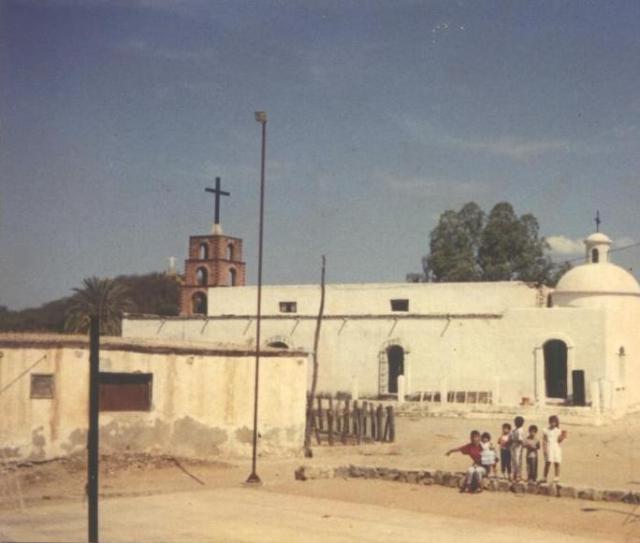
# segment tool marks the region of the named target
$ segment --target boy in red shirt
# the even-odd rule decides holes
[[[482,448],[480,443],[481,439],[480,432],[474,429],[470,434],[470,442],[461,446],[450,450],[446,452],[447,456],[455,452],[459,452],[470,457],[474,463],[467,471],[465,482],[462,492],[482,492],[481,482],[484,475],[485,471],[481,464],[481,456]]]

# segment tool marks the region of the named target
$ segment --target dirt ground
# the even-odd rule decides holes
[[[502,419],[421,418],[417,419],[400,418],[397,423],[397,443],[355,446],[315,447],[313,459],[295,458],[260,458],[258,470],[265,484],[260,490],[261,495],[270,497],[254,503],[256,517],[267,513],[259,507],[268,500],[288,505],[304,498],[309,500],[308,519],[334,518],[348,526],[350,517],[361,519],[353,523],[353,539],[377,541],[367,537],[367,523],[382,521],[374,508],[388,508],[397,516],[407,515],[407,532],[395,524],[387,527],[399,542],[410,531],[464,519],[472,524],[459,526],[461,530],[484,530],[491,534],[498,527],[522,532],[534,540],[552,535],[615,541],[640,541],[640,509],[631,505],[511,494],[485,493],[478,496],[461,495],[452,489],[434,486],[426,487],[380,481],[344,480],[340,479],[300,482],[293,479],[294,470],[299,464],[339,465],[349,463],[390,467],[414,467],[456,470],[465,468],[469,462],[462,456],[444,457],[444,451],[463,442],[471,429],[487,430],[494,434],[499,430]],[[179,511],[188,495],[190,503],[209,500],[218,504],[228,494],[228,508],[234,499],[242,510],[244,494],[237,492],[250,471],[248,460],[202,461],[131,455],[103,458],[101,464],[100,490],[104,503],[115,510],[107,524],[117,528],[119,517],[149,499],[161,500],[154,505],[172,504],[172,511]],[[12,472],[0,475],[0,534],[17,541],[38,539],[48,508],[67,507],[68,518],[79,519],[78,529],[68,525],[67,540],[82,540],[83,517],[82,507],[86,475],[83,454],[66,459],[40,464],[27,464]],[[635,436],[640,428],[640,417],[632,417],[608,427],[564,426],[570,434],[564,446],[563,482],[577,485],[640,491],[640,466],[634,446]],[[197,536],[179,538],[179,531],[163,540],[188,541]],[[286,522],[292,531],[297,521],[293,512]],[[247,535],[246,541],[277,539]],[[165,515],[158,514],[157,522],[163,523]],[[113,532],[114,540],[127,540]],[[18,532],[5,532],[12,525]],[[20,495],[24,503],[24,511],[20,509]],[[79,536],[68,537],[79,529]],[[15,535],[32,534],[21,539]]]
[[[468,460],[460,455],[444,456],[446,450],[465,443],[471,430],[488,431],[492,436],[493,442],[497,439],[503,422],[514,422],[504,418],[446,418],[440,417],[418,418],[403,418],[397,418],[397,442],[389,445],[368,445],[364,447],[324,447],[317,449],[315,461],[332,464],[348,463],[376,465],[388,467],[417,467],[457,471],[468,466]],[[561,427],[569,433],[567,439],[563,444],[563,463],[561,467],[561,481],[568,484],[606,489],[640,490],[640,452],[635,446],[636,440],[640,445],[640,413],[606,426],[596,427],[561,423]],[[541,434],[546,420],[525,420],[526,429],[531,424],[537,425]],[[542,456],[538,470],[542,468]]]

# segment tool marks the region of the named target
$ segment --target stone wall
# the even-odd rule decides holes
[[[439,485],[454,488],[461,488],[465,477],[465,473],[426,469],[417,469],[413,470],[353,465],[333,467],[326,467],[302,465],[295,472],[296,480],[304,481],[317,479],[346,478],[374,479],[421,485]],[[596,501],[619,502],[635,504],[640,504],[640,493],[626,490],[606,490],[560,484],[512,483],[506,480],[484,478],[483,487],[486,491],[509,492],[520,494],[540,495]]]

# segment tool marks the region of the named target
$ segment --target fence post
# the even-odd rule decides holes
[[[350,427],[350,401],[347,399],[345,399],[345,403],[343,415],[342,436],[342,440],[343,444],[347,444],[347,439]]]
[[[388,431],[384,431],[389,442],[395,442],[395,428],[394,411],[393,406],[387,406],[386,411],[387,409],[387,422],[386,426],[388,429]]]
[[[376,411],[376,441],[384,441],[383,426],[383,408],[382,404],[378,404]]]
[[[364,400],[362,410],[362,426],[361,430],[362,434],[362,436],[366,441],[367,433],[367,429],[368,407],[368,402]]]
[[[324,430],[323,416],[322,399],[319,395],[317,398],[318,421],[318,427],[320,431]]]

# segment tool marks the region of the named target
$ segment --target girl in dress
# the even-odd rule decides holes
[[[561,443],[567,438],[567,432],[559,428],[559,418],[555,415],[549,416],[549,428],[545,429],[543,433],[543,450],[545,458],[544,477],[543,482],[546,482],[549,473],[552,462],[554,466],[554,483],[559,483],[560,464],[562,460],[562,454]]]

